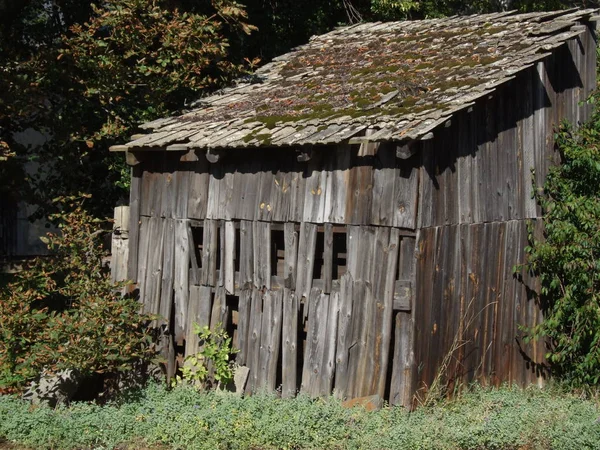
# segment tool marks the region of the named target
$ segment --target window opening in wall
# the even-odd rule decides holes
[[[279,227],[276,228],[274,223],[271,230],[271,276],[284,277],[285,263],[285,242],[284,229]]]
[[[325,244],[324,233],[322,229],[318,229],[316,237],[316,241],[314,257],[313,274],[313,279],[317,280],[325,278],[324,269],[324,250]]]
[[[346,228],[334,228],[333,239],[333,247],[332,251],[333,255],[332,274],[332,279],[339,280],[347,272],[347,243]]]
[[[203,244],[203,226],[191,226],[193,242],[192,244],[198,265],[200,269],[202,262],[202,253],[204,249]]]

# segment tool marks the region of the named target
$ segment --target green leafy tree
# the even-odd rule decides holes
[[[48,234],[44,240],[52,252],[52,256],[37,258],[0,293],[0,388],[6,391],[19,390],[45,370],[51,373],[66,369],[72,369],[82,376],[131,370],[133,363],[151,359],[154,355],[153,344],[146,325],[153,317],[139,313],[139,303],[132,299],[121,297],[119,287],[110,281],[110,274],[102,262],[107,253],[103,250],[101,224],[87,213],[78,198],[67,198],[60,203],[64,209],[56,218],[60,223],[60,234]]]
[[[2,148],[16,154],[15,163],[36,160],[38,169],[29,175],[19,174],[21,198],[40,205],[39,216],[52,212],[51,198],[83,191],[92,193],[94,200],[87,205],[97,217],[107,214],[119,197],[126,196],[126,171],[120,155],[111,155],[107,150],[112,144],[124,142],[140,123],[170,114],[204,93],[217,88],[244,72],[246,64],[241,59],[235,63],[230,52],[230,41],[255,29],[246,22],[244,8],[233,0],[215,0],[203,4],[202,11],[178,9],[166,0],[108,0],[97,6],[84,2],[80,5],[56,1],[36,2],[11,12],[16,23],[0,21],[0,89],[3,93],[0,103],[0,139]],[[20,146],[14,132],[33,127],[49,138],[41,148],[30,149]],[[0,167],[4,175],[15,178],[13,168]],[[72,5],[75,12],[66,11]]]
[[[531,269],[541,278],[541,304],[544,310],[544,322],[530,330],[530,338],[546,339],[549,346],[547,358],[556,375],[576,386],[600,384],[600,112],[596,111],[590,123],[575,130],[564,124],[555,136],[562,161],[562,165],[551,168],[540,200],[545,222],[543,239],[533,239],[528,251]]]

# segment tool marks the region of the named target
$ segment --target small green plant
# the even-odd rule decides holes
[[[216,326],[214,330],[210,330],[208,326],[201,327],[194,322],[194,333],[198,335],[199,339],[200,349],[198,353],[189,356],[185,359],[184,364],[181,370],[181,375],[177,375],[171,383],[173,387],[182,384],[191,384],[201,390],[211,387],[219,388],[232,382],[233,378],[233,364],[230,360],[230,355],[238,351],[232,348],[231,339],[227,334],[220,323]]]

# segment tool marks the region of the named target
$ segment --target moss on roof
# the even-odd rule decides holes
[[[174,131],[162,143],[177,142],[177,131],[197,130],[198,134],[190,139],[192,146],[220,146],[271,145],[271,136],[284,127],[296,126],[299,130],[310,125],[319,128],[354,124],[361,129],[368,126],[378,129],[391,126],[419,127],[419,123],[437,120],[443,112],[456,109],[474,98],[545,55],[549,47],[560,45],[573,33],[572,28],[591,17],[596,10],[527,14],[496,14],[429,20],[354,25],[314,38],[307,44],[273,61],[257,71],[253,78],[198,102],[196,109],[175,119],[165,119],[147,126],[162,131]],[[311,137],[300,136],[274,139],[274,145],[287,145],[297,139],[305,143],[311,142]],[[235,134],[236,138],[225,143],[216,130]],[[397,128],[397,135],[403,135],[409,130]],[[340,130],[340,140],[349,134]],[[322,135],[318,129],[314,134],[320,140]]]

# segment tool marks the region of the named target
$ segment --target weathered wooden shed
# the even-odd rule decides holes
[[[235,360],[251,369],[247,390],[281,388],[284,397],[303,391],[315,396],[333,393],[343,399],[379,393],[393,404],[410,404],[414,393],[430,386],[442,366],[447,384],[477,379],[485,383],[516,382],[523,385],[542,381],[543,343],[525,345],[519,338],[518,325],[532,325],[542,320],[539,308],[526,294],[536,283],[525,270],[515,278],[512,267],[525,261],[528,222],[539,231],[540,211],[531,193],[542,184],[548,167],[557,161],[553,140],[553,128],[564,119],[576,124],[589,118],[591,106],[584,102],[596,84],[596,10],[571,11],[524,14],[506,13],[409,22],[357,24],[323,35],[268,64],[233,87],[200,100],[189,113],[144,125],[151,132],[113,150],[126,152],[132,171],[127,277],[137,284],[145,310],[161,314],[171,374],[184,355],[198,350],[191,324],[225,323],[239,351]]]

